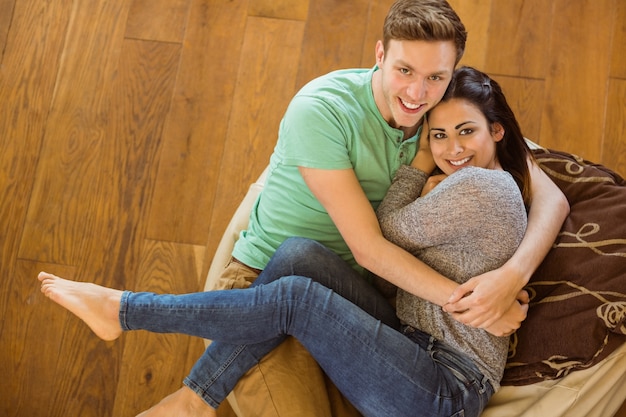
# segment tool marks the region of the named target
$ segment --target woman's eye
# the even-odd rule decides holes
[[[446,137],[445,134],[446,133],[432,133],[431,136],[432,139],[444,139]]]
[[[458,133],[461,135],[467,135],[473,133],[473,129],[467,128],[468,129],[463,129]]]

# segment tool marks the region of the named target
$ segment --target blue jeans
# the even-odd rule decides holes
[[[285,276],[295,275],[309,277],[341,295],[384,323],[395,328],[399,328],[399,322],[393,309],[389,304],[364,278],[333,252],[317,242],[302,238],[289,238],[276,251],[262,272],[253,283],[253,287],[271,282]],[[198,394],[212,407],[216,408],[234,388],[238,381],[271,350],[284,340],[284,336],[278,339],[249,345],[233,345],[215,339],[194,365],[188,377],[184,379],[184,384]]]
[[[426,415],[449,416],[478,416],[493,393],[491,386],[469,359],[423,333],[412,329],[402,332],[398,330],[396,315],[386,324],[328,288],[303,276],[290,274],[274,281],[248,289],[207,292],[183,295],[157,295],[150,293],[124,293],[120,309],[120,321],[124,330],[142,329],[162,333],[183,333],[220,341],[245,352],[251,346],[255,356],[270,352],[286,335],[293,335],[303,344],[346,397],[364,416],[403,416]],[[367,308],[381,309],[376,313],[385,316],[394,310],[372,288],[354,273],[358,281],[347,285],[348,292],[355,291]],[[314,265],[316,269],[325,269],[332,265],[348,265],[333,255]],[[366,289],[361,294],[361,287],[372,289],[371,298]],[[230,363],[221,363],[225,370]],[[298,238],[295,243],[307,243]],[[327,253],[320,250],[317,255]]]

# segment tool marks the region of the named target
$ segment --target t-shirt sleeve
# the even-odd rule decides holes
[[[346,123],[342,120],[345,116],[338,107],[323,98],[309,95],[297,95],[291,102],[281,123],[278,145],[276,150],[281,159],[283,164],[323,169],[345,169],[352,168],[349,152],[350,146],[349,141],[353,139],[346,130]]]

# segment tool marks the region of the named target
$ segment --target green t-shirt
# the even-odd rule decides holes
[[[405,141],[401,130],[390,127],[381,115],[374,101],[371,83],[375,69],[356,69],[336,71],[314,80],[305,86],[292,100],[280,124],[277,144],[271,157],[267,180],[263,189],[252,210],[248,229],[242,232],[234,248],[233,256],[252,267],[263,269],[279,245],[288,237],[297,236],[316,240],[331,249],[358,270],[361,270],[327,212],[309,190],[298,170],[299,166],[311,168],[335,170],[344,169],[353,169],[369,201],[375,210],[383,198],[397,169],[403,164],[409,164],[415,156],[419,134]]]

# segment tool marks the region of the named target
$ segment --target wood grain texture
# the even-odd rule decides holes
[[[203,288],[205,274],[223,230],[247,188],[267,164],[276,140],[278,124],[291,97],[304,83],[328,71],[348,67],[371,67],[374,63],[374,44],[381,36],[383,19],[393,0],[172,0],[91,0],[76,2],[53,0],[0,0],[0,257],[0,415],[9,417],[132,416],[176,390],[203,349],[201,340],[183,336],[130,333],[115,342],[100,342],[81,321],[41,296],[36,276],[40,270],[120,288],[186,293]],[[549,4],[539,0],[451,0],[469,30],[468,48],[462,63],[484,69],[501,83],[526,135],[542,144],[575,153],[626,174],[626,5],[622,0],[557,0]],[[218,410],[221,417],[233,416],[227,404]]]
[[[459,65],[466,65],[476,67],[486,72],[484,65],[487,58],[488,50],[487,43],[490,39],[489,34],[491,27],[492,18],[491,13],[493,0],[452,0],[448,3],[454,8],[464,24],[468,33],[465,53]]]
[[[6,43],[7,36],[10,29],[10,25],[12,20],[14,7],[16,0],[0,0],[0,62],[2,62],[2,58]]]
[[[34,187],[23,239],[30,243],[21,245],[20,256],[29,259],[36,259],[68,265],[76,264],[79,256],[79,244],[86,234],[90,233],[94,218],[97,214],[96,192],[99,186],[104,186],[108,179],[100,174],[103,162],[99,152],[107,145],[105,133],[111,117],[107,107],[105,91],[110,91],[119,60],[125,20],[124,1],[103,2],[95,7],[92,3],[77,2],[73,4],[55,87],[38,168],[39,172]],[[90,21],[92,25],[86,25],[84,21]]]
[[[556,2],[547,2],[540,0],[514,0],[510,1],[493,1],[492,10],[488,36],[483,37],[488,41],[483,50],[487,51],[484,70],[491,73],[535,79],[545,79],[551,60],[558,59],[559,49],[550,50],[550,40],[553,36],[558,39],[563,37],[553,27],[553,19],[560,21],[562,13]]]
[[[364,40],[362,46],[361,58],[359,67],[370,68],[375,65],[375,46],[378,40],[382,40],[384,19],[390,7],[395,1],[391,0],[370,1],[368,17],[367,20],[363,26],[364,34]]]
[[[363,23],[367,21],[369,6],[369,0],[318,0],[311,3],[309,7],[309,15],[301,48],[299,69],[296,83],[299,88],[312,79],[333,70],[358,66],[362,59],[363,42],[366,27]]]
[[[237,74],[241,59],[242,41],[247,19],[247,1],[204,1],[196,0],[192,4],[176,85],[170,111],[166,117],[163,149],[153,198],[154,202],[150,215],[148,236],[153,239],[205,245],[209,231],[212,207],[220,172],[220,164],[225,145]]]
[[[192,0],[133,0],[130,8],[125,35],[128,38],[179,43],[183,41],[189,13]]]
[[[610,73],[612,77],[626,79],[626,2],[622,1],[616,0],[616,10],[614,13],[614,24],[613,33],[614,31],[613,46],[611,56],[611,69]]]
[[[220,238],[233,213],[250,185],[261,173],[267,164],[276,142],[279,123],[290,99],[296,92],[295,81],[300,62],[291,55],[301,46],[304,29],[304,22],[254,17],[249,17],[244,35],[241,59],[237,74],[238,83],[233,93],[233,99],[228,128],[225,137],[226,145],[219,170],[220,175],[211,218],[211,226],[207,248],[207,256],[213,253]]]
[[[295,2],[291,0],[257,0],[249,2],[248,16],[252,16],[292,20],[306,21],[310,2],[309,0],[301,0]]]
[[[626,176],[626,79],[611,79],[609,85],[609,97],[607,103],[607,119],[604,146],[603,160],[605,164],[615,170],[623,176]]]
[[[126,339],[121,365],[121,370],[113,415],[118,416],[135,415],[153,405],[153,398],[163,398],[172,392],[172,386],[178,386],[190,370],[192,365],[204,350],[204,343],[200,339],[187,336],[155,334],[144,332],[132,332],[122,336]],[[160,293],[187,293],[201,290],[200,281],[204,252],[204,247],[147,240],[144,243],[138,273],[132,287],[145,291]]]
[[[589,160],[599,161],[601,157],[601,150],[605,124],[605,108],[607,96],[607,78],[610,65],[611,43],[615,4],[614,0],[579,0],[576,7],[572,7],[567,0],[554,1],[555,10],[549,51],[550,65],[546,78],[546,98],[539,141],[541,145],[557,149],[567,149]]]
[[[526,137],[536,141],[540,139],[541,119],[541,114],[542,105],[545,101],[545,82],[540,79],[534,79],[496,75],[492,76],[500,85],[507,99],[507,102],[514,112],[522,130],[522,132]]]

